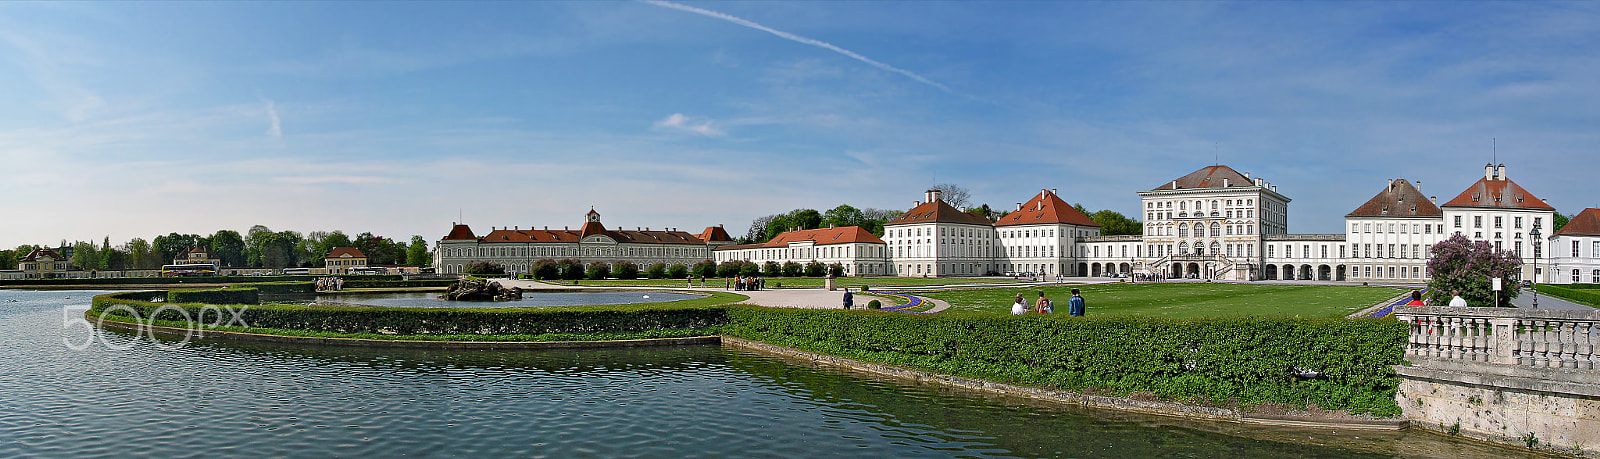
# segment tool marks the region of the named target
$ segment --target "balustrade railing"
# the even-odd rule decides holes
[[[1600,310],[1545,310],[1533,309],[1418,307],[1396,307],[1394,317],[1410,325],[1410,335],[1406,350],[1409,355],[1545,368],[1562,368],[1592,370],[1600,367]]]

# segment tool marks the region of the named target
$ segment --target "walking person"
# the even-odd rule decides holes
[[[1011,314],[1015,316],[1024,315],[1027,309],[1026,302],[1022,294],[1016,294],[1014,302],[1011,309]]]
[[[1079,289],[1075,288],[1070,290],[1072,296],[1069,300],[1069,315],[1073,317],[1082,317],[1085,313],[1085,302],[1080,293]]]
[[[843,302],[843,308],[847,310],[853,308],[853,296],[851,292],[847,289],[845,289],[842,302]]]

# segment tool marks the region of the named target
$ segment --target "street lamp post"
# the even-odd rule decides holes
[[[1538,293],[1537,289],[1539,270],[1538,261],[1541,249],[1541,241],[1542,243],[1539,220],[1535,220],[1533,229],[1529,232],[1533,240],[1534,252],[1534,271],[1532,283],[1533,290],[1533,294],[1532,308],[1538,308]]]

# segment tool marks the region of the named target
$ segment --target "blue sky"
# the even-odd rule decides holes
[[[752,218],[800,207],[908,208],[934,180],[968,186],[977,202],[1007,207],[1047,187],[1092,209],[1137,212],[1137,193],[1215,162],[1266,178],[1291,198],[1291,233],[1340,232],[1343,217],[1395,177],[1422,181],[1424,192],[1445,201],[1480,177],[1494,138],[1510,177],[1566,214],[1600,205],[1591,180],[1600,170],[1600,4],[1577,2],[1150,2],[708,2],[663,4],[620,2],[418,2],[0,3],[0,213],[0,246],[197,233],[262,224],[277,230],[338,230],[437,240],[459,216],[479,232],[502,226],[578,226],[592,205],[609,226],[698,229],[718,223],[741,235]]]

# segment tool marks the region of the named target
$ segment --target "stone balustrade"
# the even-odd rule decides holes
[[[1546,310],[1540,309],[1420,307],[1397,307],[1394,316],[1412,327],[1406,350],[1407,356],[1415,356],[1542,368],[1558,368],[1590,370],[1600,367],[1600,310]]]

